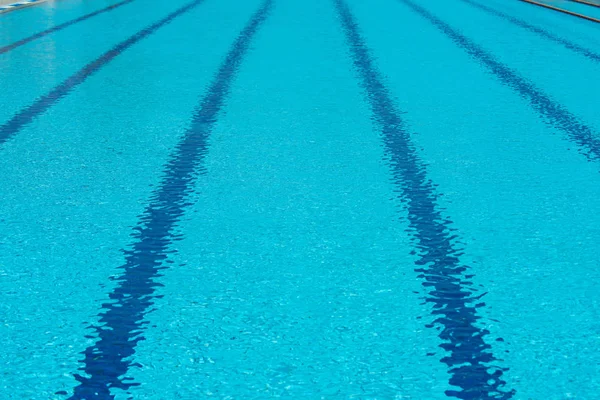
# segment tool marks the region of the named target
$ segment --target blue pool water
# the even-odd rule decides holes
[[[595,399],[600,389],[600,268],[600,111],[600,25],[514,0],[326,0],[194,0],[154,1],[60,0],[0,15],[0,344],[0,399],[445,399]]]

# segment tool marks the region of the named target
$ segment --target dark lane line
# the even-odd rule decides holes
[[[92,327],[100,340],[85,350],[82,370],[88,377],[75,374],[76,379],[80,382],[70,400],[114,399],[110,392],[111,387],[126,390],[137,385],[127,375],[130,366],[135,365],[131,359],[140,340],[144,340],[142,334],[145,326],[144,317],[154,302],[155,288],[161,285],[155,281],[169,262],[168,255],[175,252],[169,249],[170,244],[182,238],[173,232],[189,203],[188,197],[199,174],[204,174],[203,162],[208,149],[208,138],[229,93],[231,85],[257,31],[267,18],[273,6],[273,0],[266,0],[240,33],[218,71],[207,93],[198,106],[191,123],[167,164],[162,182],[153,194],[134,231],[135,241],[125,253],[125,263],[120,267],[122,274],[117,279],[118,285],[109,295],[111,302],[103,304],[99,317],[100,325]]]
[[[475,309],[484,305],[475,294],[471,283],[464,276],[469,267],[461,263],[459,258],[461,251],[455,246],[456,234],[451,227],[452,221],[441,214],[437,201],[439,194],[435,193],[434,184],[426,177],[426,164],[420,159],[411,139],[411,135],[388,91],[350,10],[344,0],[334,0],[351,52],[354,64],[372,109],[373,118],[381,130],[395,183],[401,189],[400,200],[406,205],[413,243],[418,249],[417,271],[427,291],[426,302],[433,305],[432,315],[436,317],[434,325],[441,328],[439,336],[442,341],[440,347],[449,353],[440,360],[449,367],[450,378],[449,383],[458,389],[447,390],[446,394],[455,398],[484,400],[513,398],[515,391],[504,391],[505,382],[501,379],[504,370],[494,365],[498,360],[492,353],[492,349],[486,338],[490,332],[477,326],[480,318]]]
[[[561,45],[566,48],[584,56],[596,62],[600,62],[600,54],[579,45],[566,39],[560,37],[548,31],[533,25],[521,19],[514,17],[486,5],[470,0],[459,0],[468,4],[489,14],[495,16],[502,18],[515,25],[525,29],[542,37]]]
[[[16,48],[24,45],[30,42],[43,37],[49,34],[59,31],[68,27],[96,16],[113,10],[117,8],[132,2],[136,0],[125,0],[77,18],[58,25],[25,38],[6,46],[0,47],[0,54],[8,52]]]
[[[441,20],[419,5],[409,0],[398,0],[426,19],[459,47],[484,66],[505,85],[513,89],[522,97],[528,100],[535,111],[539,113],[543,120],[550,125],[566,134],[567,138],[579,146],[582,154],[592,161],[600,159],[600,139],[591,128],[581,122],[563,106],[553,100],[541,90],[535,87],[532,83],[521,77],[517,73],[494,58],[492,54],[486,51],[470,39]]]
[[[45,95],[39,98],[32,104],[24,108],[6,122],[0,126],[0,146],[16,134],[24,127],[53,106],[66,96],[76,87],[82,83],[90,76],[99,70],[123,52],[135,44],[152,34],[165,25],[201,4],[205,0],[195,0],[179,8],[162,19],[154,23],[121,42],[112,48],[68,78]]]

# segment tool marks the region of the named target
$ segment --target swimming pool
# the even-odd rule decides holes
[[[432,399],[594,399],[599,391],[600,259],[600,114],[598,110],[600,39],[598,25],[517,1],[483,0],[347,0],[149,1],[60,0],[0,15],[0,276],[1,398],[12,399]]]

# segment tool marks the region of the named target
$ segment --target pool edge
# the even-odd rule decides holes
[[[3,5],[0,5],[0,15],[13,11],[14,11],[33,6],[46,2],[48,0],[31,0],[24,2],[20,2]]]

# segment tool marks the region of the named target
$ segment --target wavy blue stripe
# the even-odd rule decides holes
[[[170,243],[181,238],[174,235],[174,230],[189,203],[187,199],[199,174],[204,173],[202,164],[208,149],[208,138],[228,95],[231,84],[255,35],[268,16],[273,6],[273,0],[266,0],[239,35],[218,71],[214,80],[194,115],[191,126],[187,130],[166,167],[165,175],[159,187],[154,193],[138,224],[134,229],[136,240],[126,253],[125,264],[120,267],[123,271],[117,280],[119,284],[109,295],[112,302],[103,304],[99,319],[102,325],[93,327],[100,340],[84,351],[83,370],[89,377],[75,375],[80,384],[75,389],[71,400],[113,399],[110,388],[128,389],[136,384],[126,377],[138,342],[143,339],[144,317],[153,304],[155,288],[161,285],[155,281],[166,266]]]
[[[0,126],[0,145],[7,141],[15,135],[23,128],[40,115],[44,113],[66,96],[75,88],[82,83],[90,76],[102,68],[123,52],[135,44],[149,36],[168,23],[199,5],[204,0],[195,0],[179,8],[162,19],[154,23],[121,42],[95,60],[91,62],[57,86],[48,93],[20,111],[9,120]]]
[[[411,141],[410,134],[377,69],[352,14],[344,0],[334,0],[351,50],[354,64],[372,109],[374,119],[380,128],[389,158],[395,182],[400,189],[400,199],[406,206],[414,244],[418,251],[417,271],[428,293],[425,301],[433,305],[432,313],[436,318],[434,325],[441,328],[439,336],[442,341],[441,347],[449,354],[440,360],[449,367],[450,385],[458,388],[446,391],[448,396],[464,399],[488,400],[493,399],[511,399],[515,392],[502,389],[506,383],[502,380],[503,370],[492,364],[497,361],[492,352],[492,348],[486,341],[489,332],[476,326],[479,319],[476,309],[484,305],[474,294],[475,290],[463,275],[470,268],[460,262],[460,250],[455,247],[455,234],[451,228],[452,221],[441,214],[433,184],[426,176],[426,167]]]
[[[460,0],[491,15],[499,17],[506,20],[514,25],[518,26],[549,40],[588,58],[593,61],[600,62],[600,54],[579,45],[527,22],[521,19],[517,18],[485,5],[471,0]]]
[[[520,76],[514,71],[499,61],[490,53],[437,17],[419,5],[409,0],[398,0],[423,17],[443,33],[459,47],[484,66],[490,70],[502,83],[516,91],[522,97],[528,100],[535,111],[539,113],[543,120],[566,134],[567,138],[578,145],[582,154],[591,161],[600,159],[600,140],[592,129],[580,121],[563,106],[553,100],[541,90],[537,88],[530,82]]]
[[[132,2],[136,0],[125,0],[115,4],[66,22],[40,32],[0,48],[0,54],[8,52],[16,48],[55,32],[62,30],[68,27],[91,18],[110,11]],[[34,0],[30,2],[38,1],[39,0]]]

